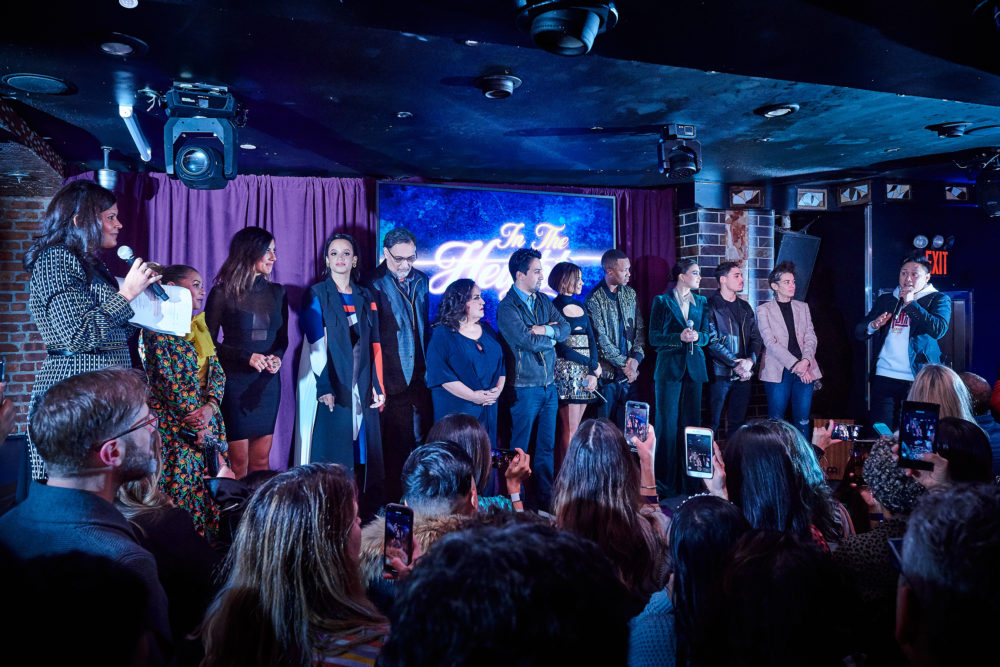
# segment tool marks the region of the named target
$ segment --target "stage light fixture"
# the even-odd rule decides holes
[[[919,234],[914,237],[913,242],[914,247],[920,249],[926,248],[929,242],[928,237],[922,234]]]
[[[151,148],[149,143],[138,124],[134,115],[132,106],[126,105],[119,105],[119,115],[123,120],[135,144],[141,159],[147,162],[151,160]]]
[[[520,28],[531,35],[535,45],[554,54],[570,56],[582,55],[589,52],[597,35],[613,28],[618,21],[618,11],[613,2],[605,2],[590,0],[517,0],[517,23]]]
[[[101,148],[104,154],[104,165],[102,169],[97,170],[97,180],[99,185],[109,190],[114,190],[117,182],[117,172],[109,168],[109,154],[112,148],[108,146],[102,146]]]
[[[168,118],[164,128],[165,166],[168,175],[175,175],[187,186],[194,189],[221,189],[237,175],[237,135],[236,120],[239,112],[235,99],[227,87],[198,83],[175,82],[173,87],[164,96],[166,111]]]
[[[931,247],[934,249],[941,249],[946,241],[942,235],[935,235],[931,241]]]
[[[658,170],[672,180],[682,180],[690,178],[701,170],[701,147],[700,142],[694,140],[696,133],[695,125],[670,124],[662,129],[658,147]]]

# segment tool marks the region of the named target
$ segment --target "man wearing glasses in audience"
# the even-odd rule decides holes
[[[48,469],[48,482],[32,482],[27,499],[0,518],[0,543],[21,559],[65,554],[75,551],[108,559],[139,577],[149,592],[146,620],[149,657],[152,664],[164,663],[171,650],[166,596],[158,578],[155,558],[136,541],[132,527],[113,504],[118,488],[124,483],[142,478],[154,471],[157,464],[153,448],[158,446],[157,415],[148,408],[146,380],[140,372],[117,367],[75,375],[51,387],[36,404],[28,426],[31,438]]]
[[[381,416],[382,433],[393,437],[383,439],[386,497],[397,501],[401,494],[400,479],[403,464],[412,450],[422,443],[432,424],[433,414],[430,392],[425,383],[425,355],[430,336],[427,275],[414,267],[418,254],[416,236],[404,227],[388,231],[383,240],[383,259],[370,278],[369,283],[375,293],[379,316],[380,339],[383,356],[383,384],[387,397]]]

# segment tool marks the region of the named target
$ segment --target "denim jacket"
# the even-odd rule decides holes
[[[513,373],[513,387],[548,386],[554,382],[554,365],[556,357],[553,342],[566,340],[570,331],[570,326],[548,297],[540,292],[536,294],[534,312],[530,312],[524,302],[517,296],[512,286],[497,308],[497,323],[500,332],[510,349],[511,357],[507,366],[508,377]],[[531,333],[530,328],[535,325],[547,325],[553,327],[555,338]]]

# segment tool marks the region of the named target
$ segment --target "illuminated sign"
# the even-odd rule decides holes
[[[614,246],[615,202],[614,197],[418,185],[380,182],[378,186],[379,226],[379,250],[386,232],[404,226],[416,235],[418,243],[417,268],[429,275],[432,319],[436,316],[437,304],[448,285],[460,278],[473,279],[481,289],[486,305],[486,319],[495,323],[496,305],[513,283],[508,267],[509,256],[518,248],[529,247],[540,251],[546,279],[551,268],[559,262],[570,261],[581,267],[585,287],[580,299],[604,276],[599,263],[603,252]],[[544,291],[554,295],[545,282]]]
[[[947,275],[947,267],[948,251],[928,250],[925,252],[927,259],[932,263],[931,275]]]

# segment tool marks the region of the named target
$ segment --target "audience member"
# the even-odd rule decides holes
[[[950,476],[953,482],[992,482],[992,452],[987,434],[976,423],[955,417],[945,417],[938,420],[934,446],[935,451],[948,460]]]
[[[903,652],[913,665],[969,665],[987,662],[994,651],[996,624],[1000,614],[1000,498],[1000,489],[995,486],[959,484],[928,495],[912,514],[903,544],[896,612],[896,637]]]
[[[805,502],[804,480],[795,472],[784,436],[765,424],[757,422],[746,425],[737,431],[727,443],[722,467],[716,459],[716,477],[710,481],[715,482],[724,477],[725,490],[713,489],[713,493],[726,497],[740,507],[752,528],[788,532],[805,541],[811,538],[825,548],[826,542],[812,524],[811,508]]]
[[[718,656],[711,664],[735,667],[789,666],[800,665],[840,667],[845,664],[844,658],[854,653],[855,627],[859,622],[848,582],[829,556],[800,541],[792,534],[766,530],[747,533],[736,545],[723,576],[724,616],[711,630]],[[818,624],[810,629],[805,625],[811,621]]]
[[[985,379],[980,376],[970,372],[962,372],[960,377],[969,391],[970,395],[973,415],[976,422],[986,433],[989,439],[991,451],[991,461],[992,472],[994,476],[1000,475],[1000,426],[994,418],[990,409],[990,403],[992,391]]]
[[[34,482],[25,501],[0,518],[0,542],[22,559],[78,552],[106,557],[138,576],[147,588],[149,604],[144,610],[138,610],[151,634],[149,648],[152,663],[165,662],[172,648],[166,596],[157,576],[157,565],[152,555],[137,542],[133,529],[112,503],[120,485],[147,475],[155,464],[155,432],[157,419],[146,403],[147,389],[141,372],[114,368],[73,375],[50,388],[35,402],[29,425],[31,439],[47,468],[48,483]]]
[[[656,496],[643,496],[642,489],[654,489],[652,459],[656,441],[651,428],[646,442],[636,442],[638,462],[618,428],[607,419],[586,420],[573,437],[565,460],[556,481],[554,508],[557,525],[596,542],[614,563],[624,583],[643,603],[666,583],[667,567],[665,560],[667,520],[657,505]]]
[[[855,614],[867,620],[861,628],[864,649],[873,664],[898,664],[902,658],[893,637],[895,617],[895,596],[898,571],[894,566],[888,539],[904,537],[909,515],[927,490],[901,468],[891,453],[891,441],[882,441],[873,446],[863,465],[863,477],[874,505],[875,512],[884,518],[869,531],[845,538],[833,553],[834,560],[842,566],[853,582],[860,597],[860,606]]]
[[[907,401],[934,403],[940,406],[939,418],[956,417],[975,423],[972,412],[970,392],[957,373],[949,367],[939,364],[927,364],[917,373],[906,397]]]
[[[594,544],[571,533],[543,525],[528,525],[515,520],[511,526],[478,528],[444,536],[400,585],[399,595],[390,615],[392,630],[378,662],[386,667],[474,664],[489,667],[603,664],[624,664],[627,651],[628,619],[635,612],[613,566]]]
[[[721,582],[729,551],[735,543],[750,527],[736,505],[713,496],[701,495],[688,499],[676,510],[670,526],[669,550],[672,573],[667,588],[652,595],[644,611],[630,622],[630,632],[628,664],[632,667],[668,667],[709,662],[721,600]]]
[[[451,414],[436,422],[428,434],[429,441],[445,441],[457,444],[469,455],[473,462],[474,477],[477,493],[479,511],[486,511],[494,507],[504,510],[523,510],[522,485],[524,481],[531,473],[529,456],[518,448],[512,461],[501,463],[497,473],[503,474],[507,495],[485,495],[492,486],[493,459],[489,435],[479,420],[467,414]]]
[[[201,658],[201,645],[186,638],[198,627],[215,592],[214,578],[222,557],[197,530],[193,517],[188,511],[175,505],[170,496],[162,491],[160,482],[163,469],[161,435],[157,431],[153,448],[156,470],[138,479],[127,482],[118,489],[115,506],[131,523],[139,543],[153,555],[156,561],[158,576],[169,601],[169,620],[176,647],[175,665],[197,665]],[[225,467],[223,471],[232,476],[232,471]]]
[[[366,599],[358,568],[361,534],[353,475],[339,464],[313,463],[293,468],[267,481],[255,494],[247,508],[226,562],[226,581],[207,612],[201,632],[205,646],[204,667],[239,665],[304,665],[330,663],[344,665],[372,665],[386,634],[385,620]]]

